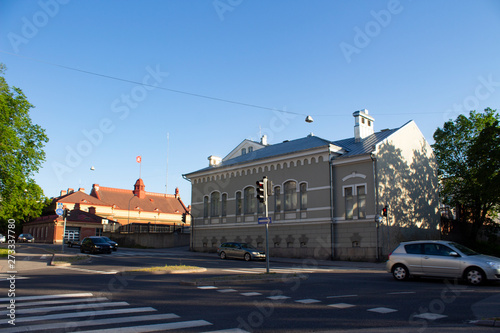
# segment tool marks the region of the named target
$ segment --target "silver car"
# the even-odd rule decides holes
[[[454,242],[446,241],[435,241],[424,240],[420,241],[403,242],[390,254],[386,266],[387,271],[391,273],[396,280],[405,280],[412,276],[423,276],[464,279],[468,283],[474,285],[479,285],[488,280],[500,281],[500,258],[480,254],[464,246]]]
[[[231,242],[227,242],[221,244],[218,249],[217,252],[221,259],[232,258],[238,258],[243,259],[247,261],[259,259],[265,259],[266,257],[265,252],[263,252],[246,243]]]

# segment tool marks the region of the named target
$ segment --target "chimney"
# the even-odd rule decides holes
[[[80,203],[75,203],[73,210],[80,210],[81,208]]]
[[[60,196],[63,196],[67,194],[67,191],[65,190],[61,190],[60,192]]]
[[[83,188],[79,188],[78,191],[81,192],[85,192],[85,189]]]
[[[91,214],[94,214],[95,216],[96,212],[96,207],[91,206],[91,207],[88,208],[88,212]]]
[[[266,145],[267,147],[268,143],[268,140],[267,135],[263,134],[265,135],[262,135],[261,140],[261,142],[260,142],[262,145]]]
[[[212,155],[208,157],[209,162],[209,166],[216,166],[220,164],[222,160],[221,158],[213,155]]]
[[[72,188],[68,188],[67,194],[68,193],[69,194],[74,193],[74,189]]]
[[[374,133],[374,118],[368,115],[368,110],[364,109],[363,110],[355,111],[353,115],[355,119],[354,134],[355,142],[359,142],[366,138]]]

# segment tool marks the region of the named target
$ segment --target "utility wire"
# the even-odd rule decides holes
[[[152,85],[136,81],[113,76],[80,69],[50,62],[9,52],[0,49],[0,53],[6,54],[33,61],[46,64],[57,67],[86,74],[105,78],[109,79],[153,88],[171,92],[195,97],[200,98],[243,106],[265,110],[285,113],[302,116],[327,117],[339,117],[346,116],[345,114],[341,115],[331,114],[307,114],[279,109],[253,104],[204,95],[173,89]],[[377,113],[377,115],[394,115],[411,114],[416,115],[427,114],[446,113],[444,112],[424,112],[418,113],[410,112],[408,113]]]

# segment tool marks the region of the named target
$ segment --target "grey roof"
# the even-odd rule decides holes
[[[374,150],[374,146],[384,140],[391,135],[396,132],[399,128],[396,129],[384,130],[380,132],[377,132],[367,137],[359,142],[355,142],[355,137],[332,142],[332,144],[339,146],[345,149],[346,153],[337,158],[346,158],[369,153]]]
[[[337,158],[346,158],[369,153],[373,150],[373,146],[379,143],[398,130],[398,129],[386,130],[372,134],[359,142],[355,142],[355,137],[336,141],[330,141],[311,135],[306,137],[267,146],[249,153],[227,160],[223,161],[219,164],[215,166],[210,166],[194,172],[200,172],[210,170],[217,168],[224,167],[267,158],[275,156],[279,156],[294,153],[300,151],[317,148],[323,146],[328,146],[332,144],[343,148],[346,152]]]

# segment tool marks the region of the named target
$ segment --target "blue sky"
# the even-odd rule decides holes
[[[446,121],[472,109],[500,108],[500,1],[430,1],[232,0],[109,1],[45,0],[34,1],[2,0],[0,4],[0,61],[8,67],[5,76],[9,85],[21,88],[35,107],[31,115],[34,122],[45,128],[50,140],[46,147],[46,161],[35,179],[49,197],[58,195],[61,189],[85,187],[87,194],[94,182],[104,186],[132,189],[140,171],[148,192],[165,192],[168,158],[168,194],[178,187],[184,202],[190,203],[190,184],[182,175],[208,166],[208,155],[224,156],[245,139],[259,140],[259,133],[268,134],[270,144],[303,137],[311,133],[326,139],[339,140],[353,136],[353,111],[367,108],[375,120],[375,129],[396,128],[414,119],[429,143],[435,130]],[[308,114],[314,118],[313,124],[303,121]],[[142,155],[141,171],[135,159]]]

